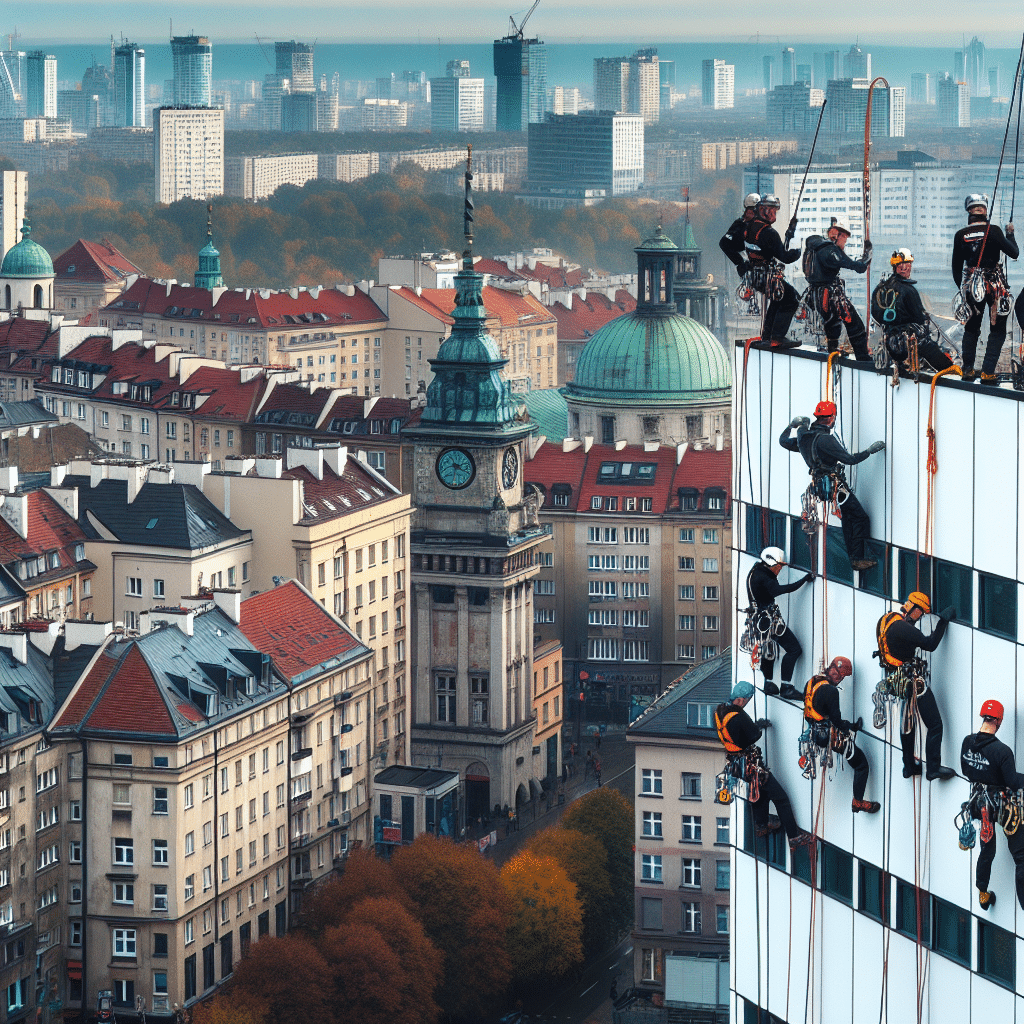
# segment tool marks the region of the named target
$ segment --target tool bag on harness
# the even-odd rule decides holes
[[[828,506],[833,504],[838,511],[851,492],[841,468],[836,464],[827,467],[818,457],[818,445],[822,435],[817,432],[807,431],[798,436],[798,448],[811,474],[811,482],[809,490],[817,500]]]
[[[828,238],[820,235],[811,235],[806,238],[801,261],[802,270],[804,275],[809,281],[813,282],[822,276],[818,255],[822,249],[832,244]]]
[[[786,631],[786,624],[776,602],[764,608],[758,609],[750,588],[749,575],[747,581],[748,606],[745,610],[746,617],[744,629],[739,644],[740,650],[751,655],[752,667],[757,668],[762,660],[775,661],[778,656],[778,646],[775,637],[780,636]]]

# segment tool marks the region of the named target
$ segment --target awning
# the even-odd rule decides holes
[[[68,979],[77,980],[82,980],[82,961],[66,961],[66,971]]]

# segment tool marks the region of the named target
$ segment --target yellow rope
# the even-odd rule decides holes
[[[934,428],[935,406],[935,391],[939,378],[951,374],[962,376],[962,369],[954,365],[937,372],[932,379],[930,390],[927,435],[928,446],[927,467],[928,471],[925,540],[925,554],[930,554],[933,537],[933,520],[934,516],[933,501],[934,478],[938,470],[936,443],[936,437]]]
[[[832,370],[833,366],[833,362],[841,356],[841,352],[837,351],[829,353],[827,361],[827,374],[825,399],[829,401],[833,401],[833,387],[832,383],[833,379]]]

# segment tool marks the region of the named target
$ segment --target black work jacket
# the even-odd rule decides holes
[[[1017,773],[1013,753],[1010,747],[998,739],[994,734],[978,732],[964,738],[961,749],[961,769],[963,774],[970,782],[982,784],[993,788],[1015,790],[1024,787],[1024,776]]]
[[[911,325],[924,325],[927,315],[913,279],[904,279],[894,273],[878,283],[872,295],[871,311],[874,321],[889,330]],[[894,319],[884,320],[884,312],[891,308],[895,314]]]
[[[1000,227],[983,220],[971,223],[958,231],[954,237],[952,256],[952,276],[956,285],[960,286],[966,262],[967,269],[977,268],[990,269],[998,266],[1003,252],[1015,261],[1019,255],[1019,249],[1013,235],[1006,237]]]

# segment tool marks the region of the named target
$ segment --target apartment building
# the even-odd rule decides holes
[[[715,780],[725,761],[714,727],[714,708],[729,697],[731,686],[731,651],[728,647],[716,657],[689,670],[644,710],[628,729],[627,738],[635,750],[635,864],[634,977],[641,989],[664,997],[666,990],[666,957],[678,956],[729,959],[731,865],[731,816],[728,808],[716,803]],[[705,1009],[722,1009],[713,991]]]
[[[80,239],[54,260],[54,308],[66,314],[69,318],[82,319],[112,301],[143,272],[115,247],[108,242],[97,243]]]

